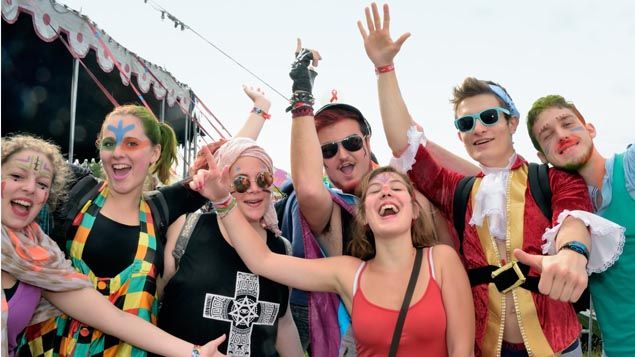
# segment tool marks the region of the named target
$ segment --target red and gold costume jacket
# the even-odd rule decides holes
[[[580,176],[555,169],[549,169],[549,179],[552,192],[552,203],[553,217],[551,222],[542,214],[529,189],[527,179],[527,162],[518,155],[511,167],[510,177],[507,189],[507,251],[519,248],[531,254],[542,254],[542,236],[546,229],[556,224],[557,217],[564,209],[590,211],[591,207],[586,184]],[[572,305],[552,299],[547,296],[518,287],[507,293],[512,295],[525,346],[531,356],[552,356],[564,350],[578,338],[581,328]],[[505,295],[499,292],[494,284],[472,286],[476,317],[476,356],[500,356],[504,327],[506,303]],[[442,167],[431,157],[426,148],[420,145],[415,158],[415,162],[408,174],[417,188],[442,210],[447,217],[452,217],[454,194],[462,175]],[[472,201],[480,183],[479,174],[475,183],[466,210],[462,260],[468,270],[489,265],[501,266],[503,262],[485,221],[482,228],[468,224],[472,215]],[[532,268],[528,276],[539,276]]]

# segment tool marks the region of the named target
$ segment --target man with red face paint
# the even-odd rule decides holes
[[[635,278],[633,274],[635,270],[635,217],[635,145],[630,144],[626,151],[606,158],[601,155],[593,143],[596,133],[595,127],[584,119],[573,103],[566,101],[561,95],[548,95],[535,101],[527,117],[527,126],[530,137],[542,160],[562,169],[578,172],[586,181],[594,208],[597,214],[624,227],[605,240],[593,240],[594,250],[604,251],[598,268],[590,271],[589,285],[594,305],[602,334],[604,352],[609,356],[635,356],[635,329],[632,322],[635,318],[635,309],[632,303],[632,298],[635,294]]]

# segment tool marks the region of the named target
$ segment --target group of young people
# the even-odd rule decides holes
[[[599,322],[606,356],[626,356],[635,353],[635,330],[630,326],[635,310],[631,307],[634,221],[628,212],[635,209],[635,147],[605,159],[592,144],[596,132],[572,104],[556,94],[537,99],[527,116],[528,131],[541,159],[552,165],[538,183],[532,166],[514,150],[512,138],[522,117],[504,86],[470,77],[455,88],[452,99],[458,136],[479,168],[444,149],[423,135],[424,124],[411,118],[398,86],[394,60],[409,34],[392,40],[388,5],[383,6],[383,16],[373,3],[358,26],[368,57],[376,68],[379,104],[385,135],[395,158],[383,168],[372,160],[371,127],[360,111],[350,104],[332,103],[314,111],[312,89],[320,53],[298,46],[292,72],[291,184],[281,188],[286,199],[273,184],[272,158],[255,141],[267,118],[270,103],[260,90],[244,87],[254,106],[240,132],[232,139],[202,147],[187,180],[167,185],[169,169],[175,158],[175,134],[142,106],[122,106],[107,115],[96,141],[106,177],[98,180],[85,171],[70,175],[58,148],[34,137],[16,136],[2,138],[2,352],[11,355],[162,355],[303,356],[307,350],[312,356],[471,356],[581,356],[580,327],[573,305],[589,286]],[[34,218],[47,202],[55,221],[50,239],[39,227]],[[154,173],[165,185],[152,192],[144,192],[144,180]],[[209,200],[213,209],[201,209]]]

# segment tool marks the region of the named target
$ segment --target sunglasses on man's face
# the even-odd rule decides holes
[[[493,107],[474,114],[469,114],[460,118],[456,119],[454,122],[455,126],[459,131],[464,133],[472,131],[475,128],[476,120],[480,120],[483,125],[487,126],[491,126],[497,123],[499,119],[499,113],[501,112],[505,114],[510,115],[509,110],[503,108],[497,107]]]
[[[321,145],[322,154],[324,159],[328,159],[333,157],[337,154],[339,147],[340,143],[346,150],[350,152],[354,152],[360,150],[363,146],[363,139],[359,134],[354,134],[345,138],[341,141],[331,142]]]
[[[256,176],[256,182],[257,186],[264,190],[268,189],[273,184],[274,180],[272,173],[268,171],[261,171]],[[232,186],[235,191],[239,193],[243,193],[247,191],[251,185],[250,179],[245,175],[239,175],[234,178],[232,182]]]

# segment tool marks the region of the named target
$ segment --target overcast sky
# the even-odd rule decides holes
[[[427,136],[463,157],[467,156],[452,124],[453,116],[449,100],[452,88],[468,76],[494,80],[505,86],[515,101],[524,121],[532,102],[540,96],[557,93],[574,102],[586,118],[596,126],[598,133],[595,143],[605,156],[622,150],[635,139],[635,2],[627,0],[605,1],[573,0],[559,1],[459,0],[453,1],[391,1],[392,33],[394,38],[407,31],[412,33],[395,62],[403,94],[413,117],[424,126]],[[364,51],[355,21],[362,19],[367,2],[338,0],[316,1],[256,1],[155,0],[163,7],[286,95],[290,94],[289,66],[292,61],[296,37],[301,37],[305,46],[318,49],[324,58],[319,66],[314,93],[320,105],[329,100],[331,89],[337,89],[340,101],[356,105],[373,125],[372,149],[382,163],[387,163],[390,155],[381,127],[374,70]],[[57,0],[88,16],[123,46],[169,71],[180,81],[188,84],[234,134],[251,110],[250,100],[242,93],[241,84],[262,86],[272,101],[272,119],[266,123],[259,141],[269,151],[278,167],[289,170],[290,115],[284,112],[285,101],[191,32],[178,30],[143,0]],[[538,160],[523,124],[514,139],[517,151],[531,161]]]

